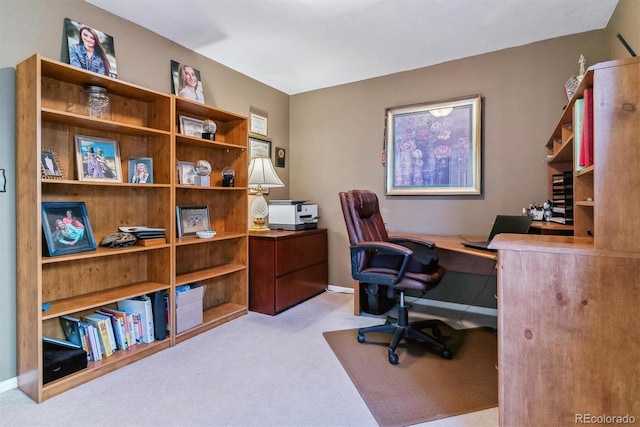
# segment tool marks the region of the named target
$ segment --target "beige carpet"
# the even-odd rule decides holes
[[[486,329],[455,330],[444,325],[441,329],[454,358],[447,360],[442,358],[425,344],[416,341],[402,342],[395,351],[399,357],[398,365],[392,365],[388,362],[387,349],[391,336],[378,333],[367,334],[365,343],[357,343],[357,329],[323,332],[324,336],[377,421],[382,426],[405,426],[494,407],[498,405],[497,342],[496,335]]]

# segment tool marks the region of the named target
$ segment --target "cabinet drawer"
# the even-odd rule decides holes
[[[280,312],[324,291],[328,283],[328,268],[327,261],[312,267],[281,277],[276,280],[275,312]]]
[[[327,237],[326,232],[304,235],[293,239],[285,239],[277,241],[275,251],[276,277],[316,264],[327,261]]]

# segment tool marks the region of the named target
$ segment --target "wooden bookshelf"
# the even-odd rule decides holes
[[[93,73],[56,61],[34,55],[16,66],[16,124],[17,198],[17,290],[18,386],[35,401],[40,402],[90,380],[169,347],[180,341],[247,313],[248,253],[247,216],[247,119],[242,116]],[[98,361],[91,361],[87,368],[43,385],[43,336],[65,339],[58,316],[81,317],[104,306],[115,307],[120,300],[153,293],[158,291],[168,294],[169,333],[165,339],[135,346]],[[50,257],[44,255],[42,202],[85,202],[96,243],[122,226],[146,226],[166,229],[166,241],[157,244],[117,248],[105,248]],[[100,182],[80,180],[75,154],[75,134],[118,141],[123,181]],[[175,286],[196,281],[206,283],[204,324],[175,336]],[[219,232],[215,239],[176,238],[176,204],[196,204],[209,206],[213,229]],[[209,188],[178,185],[177,159],[193,161],[206,158],[214,167]],[[109,119],[94,118],[85,113],[81,98],[82,89],[89,84],[104,87],[109,93],[111,115]],[[180,135],[178,115],[217,121],[218,140],[210,141]],[[153,160],[153,184],[127,184],[128,158],[150,156]],[[41,153],[43,148],[54,150],[64,176],[54,180],[41,174]],[[237,188],[222,188],[220,171],[225,165],[235,168]]]

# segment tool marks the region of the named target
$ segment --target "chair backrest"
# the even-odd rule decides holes
[[[377,196],[374,192],[366,190],[352,190],[339,193],[342,208],[350,243],[351,245],[364,241],[389,241],[389,237],[382,217],[379,209],[379,205]]]

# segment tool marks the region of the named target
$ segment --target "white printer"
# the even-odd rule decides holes
[[[317,205],[313,204],[307,204],[306,201],[294,200],[270,200],[269,205],[269,229],[275,229],[292,230],[317,229],[318,213]]]

